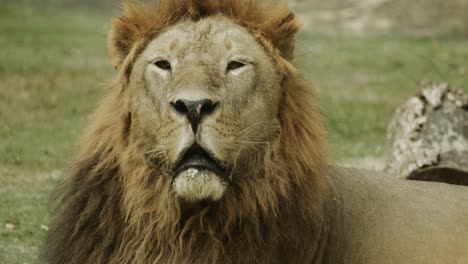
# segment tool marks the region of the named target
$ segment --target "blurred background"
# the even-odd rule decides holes
[[[119,13],[119,0],[0,0],[0,263],[33,263],[49,223],[49,201],[52,190],[72,159],[76,141],[87,122],[87,117],[105,92],[115,73],[107,60],[106,39],[112,17]],[[290,3],[304,23],[304,31],[298,36],[297,66],[318,92],[329,133],[332,155],[335,161],[342,164],[381,169],[385,159],[386,129],[395,108],[416,92],[420,80],[445,82],[468,91],[468,0],[297,0]]]

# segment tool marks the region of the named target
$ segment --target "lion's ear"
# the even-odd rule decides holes
[[[108,46],[111,65],[118,70],[122,63],[130,52],[138,36],[139,30],[136,24],[129,19],[125,17],[118,17],[113,21],[111,30],[108,37]]]
[[[295,37],[300,28],[300,23],[297,18],[293,13],[289,13],[288,15],[281,20],[275,30],[276,32],[274,33],[276,37],[276,44],[281,53],[282,56],[288,60],[292,60],[294,56],[295,44]]]
[[[294,56],[295,46],[295,38],[293,35],[291,41],[285,41],[279,48],[283,57],[290,61],[293,60]]]

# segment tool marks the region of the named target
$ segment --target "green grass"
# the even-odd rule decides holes
[[[323,111],[329,129],[332,148],[335,159],[339,160],[364,157],[384,157],[386,144],[385,139],[386,129],[396,107],[404,102],[407,98],[415,93],[421,80],[448,82],[452,85],[468,90],[468,39],[446,38],[415,38],[399,36],[384,37],[346,38],[342,39],[311,35],[300,35],[297,56],[299,65],[306,79],[310,80],[318,91]]]
[[[85,125],[87,117],[104,91],[114,72],[108,61],[106,47],[106,35],[109,28],[110,16],[96,12],[30,7],[11,3],[0,5],[0,122],[0,263],[33,263],[45,233],[42,226],[49,222],[49,197],[59,177],[72,158],[74,143]],[[468,87],[468,44],[466,39],[418,39],[406,37],[353,38],[342,39],[304,34],[299,37],[298,64],[307,79],[312,81],[319,92],[321,103],[329,130],[334,156],[338,160],[365,157],[383,157],[385,146],[385,130],[395,107],[415,92],[416,84],[422,79],[443,80],[457,86]],[[15,228],[9,231],[5,224],[13,224]]]
[[[45,233],[41,226],[49,223],[49,198],[60,174],[72,158],[73,144],[86,122],[87,116],[104,90],[105,83],[111,79],[113,71],[107,60],[106,39],[110,18],[80,11],[63,11],[51,9],[36,9],[21,5],[1,4],[0,10],[0,81],[0,263],[33,263]],[[8,222],[16,225],[13,231],[4,227]]]

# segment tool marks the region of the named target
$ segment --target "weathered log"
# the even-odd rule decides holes
[[[468,95],[461,90],[452,88],[448,85],[426,82],[421,84],[419,92],[396,110],[395,114],[389,125],[387,133],[388,153],[386,169],[390,173],[404,179],[434,181],[463,185],[468,185]]]

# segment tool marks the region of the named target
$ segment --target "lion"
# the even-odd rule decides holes
[[[114,20],[109,37],[110,61],[117,71],[116,81],[92,117],[92,123],[82,139],[78,156],[58,190],[58,208],[40,257],[43,263],[120,263],[424,263],[468,263],[468,189],[462,187],[398,180],[371,172],[329,166],[326,136],[315,94],[301,78],[293,64],[295,37],[300,25],[295,15],[289,10],[287,1],[213,0],[126,1],[123,15]]]

